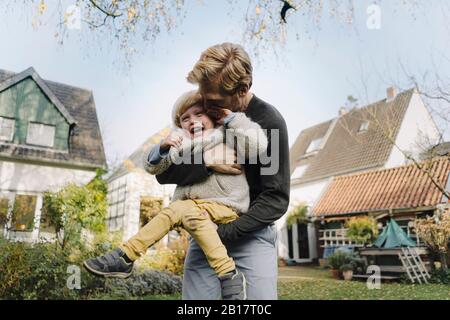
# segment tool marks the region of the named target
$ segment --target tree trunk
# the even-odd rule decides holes
[[[441,252],[440,254],[441,268],[442,270],[447,271],[448,267],[447,262],[447,254],[445,252]]]

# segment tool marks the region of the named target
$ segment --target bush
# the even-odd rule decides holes
[[[85,186],[80,186],[73,184],[69,184],[57,192],[45,192],[42,210],[42,215],[48,222],[49,226],[54,227],[57,234],[57,238],[62,248],[71,247],[67,249],[77,248],[83,240],[82,234],[83,230],[86,230],[98,233],[105,231],[105,221],[108,207],[107,198],[107,182],[100,177],[105,172],[98,170],[95,178]]]
[[[72,265],[81,265],[80,261],[75,261],[71,259],[69,254],[60,249],[53,244],[47,243],[37,243],[35,244],[0,241],[0,299],[86,299],[102,290],[103,286],[103,279],[96,278],[86,272],[80,266],[81,286],[81,290],[69,289],[66,282],[73,273],[68,273],[68,267]],[[82,259],[85,257],[81,256],[78,258]]]
[[[431,217],[414,219],[416,232],[420,239],[427,244],[427,245],[434,253],[439,255],[441,264],[441,269],[446,270],[448,269],[448,265],[447,261],[449,253],[449,244],[448,246],[450,235],[450,213],[438,213]]]
[[[346,252],[340,251],[335,251],[334,253],[327,258],[327,265],[332,269],[340,269],[341,266],[346,264],[350,262],[350,258],[351,254]]]
[[[178,239],[171,241],[167,247],[161,243],[155,245],[155,250],[148,253],[137,261],[137,270],[142,272],[147,270],[154,269],[171,272],[177,275],[183,275],[184,262],[186,255],[188,244],[187,232],[183,231]]]
[[[331,255],[327,258],[327,266],[333,269],[337,269],[342,271],[344,269],[348,270],[352,270],[358,274],[364,273],[365,269],[365,261],[361,258],[355,254],[343,251],[338,250]]]
[[[375,219],[370,217],[353,217],[348,220],[346,224],[347,229],[347,237],[353,241],[360,244],[366,245],[372,242],[378,234],[377,223]]]
[[[134,273],[133,275],[126,279],[108,279],[106,282],[106,289],[108,294],[115,298],[121,298],[140,297],[148,295],[173,294],[181,293],[182,284],[182,280],[180,276],[173,275],[172,273],[166,271],[152,270],[146,270],[148,271]]]
[[[450,285],[450,269],[445,270],[441,269],[437,269],[439,270],[434,270],[430,273],[431,277],[429,281],[431,283],[437,284],[441,284]]]

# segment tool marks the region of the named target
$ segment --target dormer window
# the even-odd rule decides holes
[[[306,154],[313,152],[318,150],[320,146],[323,139],[322,137],[317,139],[312,140],[306,151]]]
[[[27,145],[28,144],[47,147],[54,147],[55,126],[38,123],[30,122],[28,126],[28,131],[26,141]]]
[[[7,118],[3,117],[0,117],[0,140],[7,141],[12,141],[14,136],[14,123],[15,123],[14,119]]]
[[[305,171],[307,169],[308,165],[299,165],[294,171],[291,176],[291,179],[297,179],[301,178],[301,177]]]
[[[367,131],[369,126],[369,122],[367,121],[363,121],[365,122],[362,122],[358,130],[358,132],[363,132]]]

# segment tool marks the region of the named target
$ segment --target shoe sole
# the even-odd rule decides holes
[[[101,276],[107,278],[118,278],[125,279],[131,276],[132,274],[132,272],[128,273],[118,272],[112,272],[106,273],[108,272],[102,272],[91,268],[84,260],[83,265],[88,272],[97,276]]]

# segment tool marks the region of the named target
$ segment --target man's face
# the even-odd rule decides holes
[[[214,124],[212,120],[205,112],[204,108],[200,105],[196,105],[191,107],[183,113],[180,117],[180,122],[182,129],[186,130],[190,134],[191,138],[200,134],[203,134],[204,131],[214,128]]]
[[[244,98],[240,97],[239,93],[232,95],[227,95],[222,93],[219,88],[219,85],[213,84],[208,85],[204,84],[200,86],[200,92],[204,100],[204,105],[206,110],[213,108],[223,108],[228,109],[234,112],[242,110],[244,102]]]

